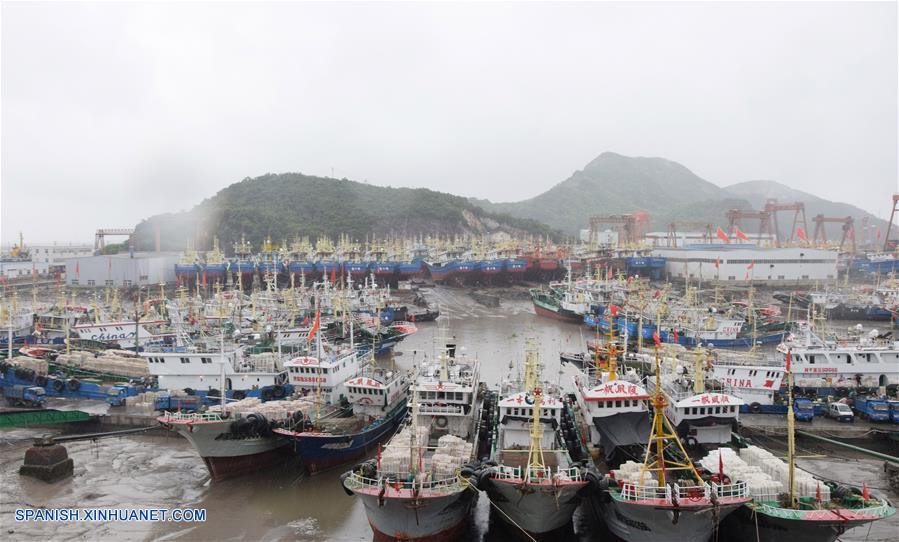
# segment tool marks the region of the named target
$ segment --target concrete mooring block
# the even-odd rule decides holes
[[[50,483],[56,482],[73,475],[74,464],[72,459],[68,457],[67,449],[63,446],[54,442],[52,438],[45,437],[35,441],[34,445],[26,451],[23,465],[20,467],[19,474],[23,476],[29,476]]]

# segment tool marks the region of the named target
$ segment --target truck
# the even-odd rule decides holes
[[[811,400],[804,398],[798,398],[794,400],[793,405],[794,418],[799,421],[812,421],[814,417],[814,405]]]
[[[42,387],[36,386],[15,385],[3,388],[3,393],[7,401],[10,406],[42,407],[45,400],[45,391]]]
[[[888,403],[890,411],[890,420],[894,423],[899,423],[899,400],[889,400]]]
[[[887,400],[885,399],[869,397],[855,397],[853,407],[860,418],[869,420],[875,422],[888,422],[890,418],[889,407]]]
[[[181,411],[190,412],[199,410],[202,404],[202,399],[197,396],[175,396],[168,394],[164,394],[156,397],[154,404],[154,409],[158,411]]]
[[[126,403],[126,399],[128,395],[128,388],[121,386],[109,386],[107,389],[106,402],[112,406],[124,406]]]

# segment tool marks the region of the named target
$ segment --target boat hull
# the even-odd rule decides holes
[[[387,489],[384,497],[380,499],[376,489],[355,490],[354,492],[363,502],[369,522],[374,533],[374,540],[379,541],[441,542],[457,540],[467,527],[467,521],[476,493],[462,486],[446,493],[426,490],[415,500],[409,490],[401,490],[398,495],[393,495],[394,489]]]
[[[379,444],[385,441],[393,434],[405,415],[407,410],[406,404],[396,409],[378,423],[371,424],[361,431],[357,433],[338,435],[311,432],[305,433],[293,433],[289,436],[293,439],[293,450],[299,456],[301,464],[311,475],[343,465],[363,457],[377,450]],[[286,434],[276,430],[277,434]]]
[[[722,529],[728,540],[739,542],[780,542],[786,540],[793,542],[834,542],[847,530],[882,518],[874,515],[845,520],[854,511],[850,510],[841,518],[822,510],[822,518],[817,520],[779,517],[764,513],[755,513],[751,504],[740,508],[723,522]]]
[[[591,499],[598,502],[601,515],[610,531],[616,536],[627,542],[678,542],[693,541],[704,542],[710,540],[719,522],[740,507],[743,503],[720,504],[716,514],[715,507],[709,504],[698,505],[682,504],[676,513],[671,505],[655,505],[621,500],[611,497],[605,502],[601,499]]]
[[[512,527],[524,529],[528,534],[535,538],[543,537],[563,528],[571,522],[573,514],[581,500],[577,493],[585,486],[587,482],[573,482],[561,484],[558,488],[550,484],[532,484],[523,489],[518,481],[491,479],[486,490],[491,501],[502,513],[497,515]]]
[[[195,422],[173,422],[160,418],[160,422],[166,427],[177,432],[188,440],[203,460],[212,477],[216,481],[237,477],[289,461],[290,451],[287,440],[273,436],[232,438],[230,431],[232,420]]]
[[[546,317],[567,322],[578,323],[582,321],[582,316],[570,311],[560,308],[556,309],[550,308],[534,302],[534,307],[536,314]]]

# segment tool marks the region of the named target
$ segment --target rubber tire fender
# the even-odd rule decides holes
[[[756,402],[752,402],[749,408],[749,409],[751,413],[757,414],[761,412],[761,407],[760,403]]]
[[[344,492],[349,496],[354,496],[354,494],[351,490],[346,487],[345,482],[346,478],[350,475],[350,471],[348,471],[340,475],[340,480],[341,486]]]
[[[76,391],[80,389],[81,385],[81,383],[76,379],[73,378],[67,381],[67,386],[70,391]]]
[[[52,388],[57,392],[62,392],[65,388],[65,383],[63,380],[59,379],[53,379],[52,382]]]

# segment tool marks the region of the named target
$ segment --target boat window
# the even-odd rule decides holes
[[[512,411],[512,415],[516,416],[519,415],[519,409],[517,408],[513,408]]]
[[[705,407],[699,407],[699,413],[700,415],[704,415],[706,414],[706,410]]]
[[[617,400],[615,401],[615,405],[616,407],[620,407],[622,406],[621,402],[622,404],[621,400]]]
[[[189,358],[181,357],[180,360],[182,364],[186,364],[190,363],[190,362]]]
[[[445,399],[445,393],[443,392],[437,392],[437,399]]]
[[[808,363],[811,364],[815,364],[815,360],[816,356],[814,355],[808,355]]]

